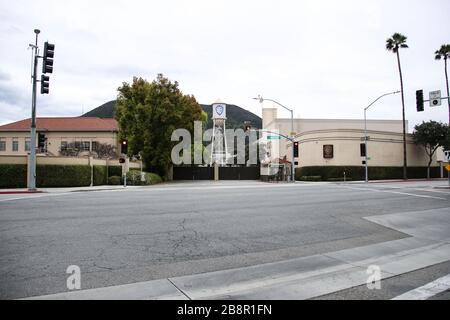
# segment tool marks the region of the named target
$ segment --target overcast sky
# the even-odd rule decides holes
[[[381,94],[400,89],[396,57],[385,49],[385,40],[396,32],[407,35],[410,48],[400,51],[404,74],[406,109],[410,132],[414,124],[429,120],[449,121],[447,104],[417,113],[415,105],[415,90],[423,88],[426,98],[430,90],[440,90],[445,93],[444,62],[434,60],[434,53],[443,43],[450,43],[450,0],[418,0],[312,1],[246,1],[242,0],[168,1],[84,1],[0,0],[0,124],[31,117],[31,51],[26,49],[34,40],[34,28],[41,29],[40,44],[47,40],[56,45],[54,71],[50,78],[50,95],[38,95],[37,116],[77,116],[115,98],[121,82],[130,82],[133,76],[140,76],[150,81],[159,73],[179,82],[182,92],[195,96],[200,103],[210,104],[219,98],[225,102],[238,105],[259,115],[262,106],[251,98],[260,94],[294,109],[295,116],[307,118],[362,118],[364,107]],[[371,119],[401,119],[401,97],[397,95],[384,98],[372,107],[368,114]],[[280,110],[280,116],[288,118],[289,113]]]

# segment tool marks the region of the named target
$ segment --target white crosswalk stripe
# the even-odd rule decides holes
[[[393,300],[426,300],[440,293],[450,289],[450,275],[448,275],[413,290],[407,292],[392,299]]]

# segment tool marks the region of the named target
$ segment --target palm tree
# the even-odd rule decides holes
[[[397,55],[397,59],[400,78],[401,91],[402,105],[403,132],[403,176],[406,181],[407,177],[407,164],[406,143],[406,132],[405,111],[404,96],[403,83],[403,79],[400,61],[399,48],[408,48],[408,45],[406,43],[407,37],[399,33],[395,33],[392,37],[386,40],[386,49],[396,54]]]
[[[450,44],[445,44],[447,45],[442,45],[440,49],[435,52],[435,59],[438,60],[444,59],[445,67],[446,86],[447,92],[447,97],[450,97],[450,93],[448,76],[447,69],[447,61],[450,57]],[[449,116],[449,126],[450,124],[450,98],[448,98]]]

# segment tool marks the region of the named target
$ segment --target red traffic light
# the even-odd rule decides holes
[[[121,153],[123,154],[127,154],[128,152],[128,140],[126,139],[121,139]]]

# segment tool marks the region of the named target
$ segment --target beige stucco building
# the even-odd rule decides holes
[[[53,117],[49,118],[37,118],[37,132],[35,145],[38,147],[38,138],[40,134],[45,136],[45,147],[37,152],[42,155],[53,156],[59,156],[62,150],[71,144],[76,144],[78,148],[87,153],[94,152],[99,144],[105,144],[113,146],[117,149],[118,143],[118,126],[116,120],[112,119],[104,119],[92,117]],[[0,156],[18,156],[27,155],[30,150],[30,119],[26,119],[1,126],[0,127]]]
[[[294,119],[295,141],[299,142],[299,157],[295,159],[297,167],[320,166],[362,166],[364,158],[361,152],[361,146],[364,142],[364,120],[352,119]],[[367,156],[371,159],[367,162],[369,166],[398,167],[403,166],[403,132],[401,120],[367,120],[367,134],[370,138],[367,148]],[[277,118],[277,108],[263,108],[263,129],[270,131],[275,131],[288,136],[291,131],[291,119],[283,119]],[[427,166],[428,158],[423,148],[414,144],[411,134],[407,134],[407,158],[408,166]],[[292,145],[285,140],[278,140],[280,158],[286,156],[290,162],[292,158]],[[432,166],[441,166],[444,159],[442,149],[435,154]]]

